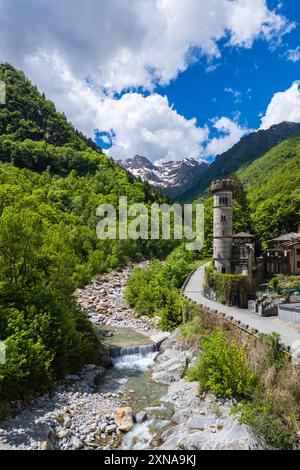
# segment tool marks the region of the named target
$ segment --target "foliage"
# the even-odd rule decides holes
[[[282,409],[274,399],[270,392],[266,391],[264,396],[261,395],[254,400],[253,401],[245,402],[239,407],[240,412],[240,421],[245,424],[249,425],[258,436],[262,436],[265,440],[265,441],[276,449],[285,450],[291,450],[297,447],[298,442],[293,425],[294,417],[291,421],[286,419],[286,410]]]
[[[160,327],[166,330],[171,330],[177,327],[182,321],[181,297],[179,290],[190,272],[196,256],[194,252],[186,250],[184,245],[180,245],[168,256],[163,264],[158,261],[153,261],[148,269],[144,269],[138,268],[134,270],[128,282],[125,294],[128,303],[140,315],[161,316]]]
[[[263,243],[279,235],[284,231],[295,231],[295,225],[300,217],[300,137],[292,137],[273,148],[265,155],[238,172],[238,176],[245,188],[250,209],[253,229],[257,235],[260,242]]]
[[[251,162],[256,162],[271,149],[276,147],[279,143],[292,136],[300,134],[300,127],[298,123],[283,123],[273,126],[269,129],[251,133],[243,137],[240,141],[227,151],[217,156],[215,160],[201,175],[199,182],[194,188],[189,188],[183,199],[190,201],[204,194],[212,181],[215,180],[230,177],[236,172],[251,164]],[[261,187],[255,180],[249,179],[248,181],[257,185],[257,189]],[[268,174],[264,172],[264,178],[268,180]],[[244,177],[242,182],[244,185]],[[273,189],[276,190],[276,185]]]
[[[207,266],[205,272],[205,282],[206,288],[212,289],[216,294],[217,300],[221,303],[228,305],[233,305],[235,304],[234,300],[237,299],[238,305],[242,307],[246,306],[247,300],[247,295],[249,287],[249,281],[247,276],[238,274],[239,275],[233,275],[217,273],[213,272],[213,268],[211,266]]]
[[[285,364],[286,360],[286,356],[280,341],[280,335],[274,332],[267,335],[264,335],[263,340],[268,346],[268,351],[266,359],[269,363],[270,366],[274,366],[276,370],[280,370]]]
[[[252,392],[257,384],[257,377],[250,369],[244,349],[238,346],[236,342],[227,338],[224,332],[217,328],[211,333],[201,339],[201,347],[202,350],[194,367],[189,370],[188,375],[188,379],[198,381],[203,390],[211,390],[218,396],[231,396],[235,395],[242,396],[247,396]]]
[[[110,203],[117,207],[119,196],[127,196],[128,204],[142,202],[148,205],[155,201],[159,203],[164,202],[163,198],[150,189],[149,185],[136,181],[110,159],[90,140],[81,135],[22,74],[9,65],[0,65],[0,80],[6,81],[7,103],[0,108],[0,339],[6,342],[7,362],[0,366],[0,400],[24,397],[31,390],[45,391],[54,381],[68,373],[79,369],[85,362],[101,362],[102,347],[94,330],[84,315],[75,308],[73,293],[75,288],[84,284],[94,275],[117,267],[131,260],[154,255],[162,256],[174,247],[174,243],[167,240],[99,240],[96,234],[97,217],[96,210],[100,204]]]
[[[267,444],[279,449],[297,449],[299,445],[300,387],[300,376],[296,369],[289,361],[280,344],[280,339],[277,334],[266,335],[261,339],[257,340],[238,330],[234,327],[230,327],[221,319],[212,315],[204,309],[189,303],[187,307],[187,321],[182,327],[182,333],[186,341],[195,346],[195,341],[200,350],[196,364],[187,371],[187,378],[191,380],[197,380],[204,389],[212,389],[216,393],[220,393],[220,386],[224,395],[229,383],[237,377],[243,376],[243,371],[248,369],[249,387],[246,386],[241,396],[242,400],[233,411],[238,412],[239,420],[243,423],[248,424],[259,439],[263,439]],[[227,350],[228,345],[233,345],[240,353],[243,361],[235,360],[235,354],[230,355]]]
[[[299,289],[300,291],[300,276],[293,276],[281,275],[273,278],[269,281],[269,288],[272,289],[278,289],[276,288],[283,289]]]
[[[4,81],[6,86],[6,105],[0,111],[0,134],[10,135],[15,141],[22,141],[26,139],[30,139],[38,141],[43,140],[56,146],[61,146],[66,144],[74,149],[83,150],[88,147],[101,153],[101,151],[91,139],[87,139],[84,135],[74,129],[63,114],[57,112],[54,105],[50,100],[46,100],[44,95],[40,94],[22,72],[18,71],[9,64],[0,64],[0,80]]]

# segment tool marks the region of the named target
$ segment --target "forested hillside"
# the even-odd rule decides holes
[[[228,177],[245,166],[259,158],[271,149],[289,137],[300,134],[300,123],[283,122],[266,130],[260,130],[249,134],[245,136],[236,144],[230,149],[222,154],[217,156],[215,160],[203,173],[196,184],[192,188],[188,188],[187,192],[183,196],[183,200],[192,200],[203,195],[213,180],[220,179]]]
[[[106,156],[90,141],[77,132],[55,108],[53,104],[45,99],[23,75],[8,65],[0,65],[0,79],[6,82],[7,103],[0,108],[0,340],[6,340],[7,363],[0,365],[0,399],[22,397],[31,389],[39,390],[47,389],[55,379],[61,377],[68,372],[79,368],[84,362],[100,360],[101,348],[90,324],[74,305],[73,292],[76,287],[85,283],[94,275],[119,266],[128,260],[153,255],[165,254],[172,247],[168,241],[123,241],[99,240],[96,235],[96,209],[102,203],[113,203],[117,205],[119,195],[128,196],[128,203],[160,201],[159,197],[146,184],[136,181]]]
[[[233,209],[234,215],[234,228],[235,232],[244,231],[250,231],[256,235],[257,241],[263,249],[267,240],[279,235],[284,231],[296,231],[300,216],[300,136],[294,136],[277,145],[264,155],[248,165],[244,166],[235,173],[231,174],[230,178],[236,179],[237,187],[234,197]],[[212,253],[213,211],[213,199],[208,188],[203,196],[194,202],[203,202],[205,206],[205,245],[203,253],[206,257]]]
[[[247,199],[251,217],[251,223],[253,231],[257,234],[258,240],[262,243],[278,235],[284,231],[297,231],[296,225],[300,220],[300,136],[288,139],[272,149],[262,157],[245,168],[240,170],[237,174],[247,194]]]

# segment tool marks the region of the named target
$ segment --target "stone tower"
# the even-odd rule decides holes
[[[233,222],[232,205],[232,195],[235,185],[235,181],[228,179],[213,181],[211,186],[211,190],[214,195],[214,211],[213,234],[213,251],[214,265],[216,272],[230,274],[232,267],[232,255],[233,233],[232,220]]]

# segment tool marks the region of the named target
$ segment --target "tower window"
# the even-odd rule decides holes
[[[222,223],[226,222],[226,215],[221,215],[221,221]]]
[[[228,205],[229,203],[229,198],[227,197],[219,197],[219,204],[222,205]]]

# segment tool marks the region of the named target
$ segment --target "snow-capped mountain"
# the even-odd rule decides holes
[[[119,160],[117,163],[123,168],[128,171],[134,176],[148,182],[153,188],[161,190],[167,195],[172,198],[178,198],[198,181],[200,176],[208,166],[208,164],[197,160],[193,158],[187,158],[179,161],[175,161],[153,164],[146,158],[137,154],[135,157],[124,160]]]

